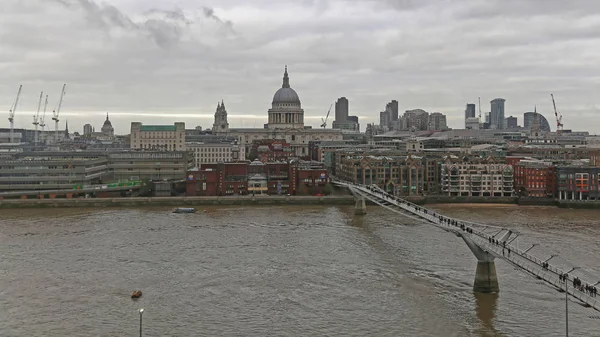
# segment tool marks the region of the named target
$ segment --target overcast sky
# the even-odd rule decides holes
[[[389,100],[398,99],[401,111],[418,108],[445,113],[451,127],[463,127],[464,105],[481,97],[483,113],[489,111],[489,101],[496,97],[506,98],[506,116],[518,116],[521,125],[523,112],[533,110],[534,105],[555,127],[550,94],[554,94],[566,128],[600,133],[600,1],[595,0],[179,0],[0,0],[0,109],[5,112],[0,126],[8,127],[8,113],[20,83],[23,89],[15,120],[16,127],[30,127],[41,90],[49,94],[48,116],[57,104],[62,83],[68,86],[61,113],[61,125],[68,118],[71,131],[81,131],[82,125],[89,122],[99,129],[108,111],[117,133],[128,133],[130,122],[157,123],[186,122],[187,127],[211,127],[217,102],[224,98],[231,127],[261,127],[266,121],[273,94],[280,87],[284,66],[288,64],[291,85],[299,94],[308,124],[317,125],[335,99],[343,95],[350,100],[350,115],[359,115],[362,131],[367,123],[378,121],[378,114]]]

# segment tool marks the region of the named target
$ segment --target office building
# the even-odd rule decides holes
[[[133,150],[151,150],[174,151],[185,151],[185,123],[181,122],[177,122],[172,125],[144,125],[139,122],[131,122],[130,148]]]
[[[505,124],[507,129],[514,129],[518,128],[518,121],[516,117],[510,116],[505,119]]]
[[[489,102],[491,103],[490,119],[490,129],[504,129],[505,117],[505,99],[501,98],[497,98]]]
[[[544,116],[539,113],[535,112],[525,112],[524,115],[524,128],[529,129],[529,130],[533,129],[535,124],[536,124],[536,119],[539,126],[540,131],[546,132],[550,132],[552,130],[548,121]]]
[[[338,122],[344,122],[348,120],[349,108],[349,102],[347,98],[345,97],[341,97],[336,101],[335,106],[335,121]]]
[[[245,158],[245,154],[244,149],[238,146],[237,140],[231,141],[216,140],[214,141],[207,139],[205,141],[193,142],[185,142],[186,150],[192,154],[194,158],[194,167],[199,168],[204,164],[214,163],[229,162],[237,161]]]
[[[340,97],[335,104],[335,120],[332,124],[332,129],[336,129],[342,131],[346,133],[355,133],[360,132],[360,128],[357,116],[349,116],[349,103],[348,99],[344,97]]]
[[[390,116],[391,121],[397,121],[399,118],[399,107],[398,102],[397,100],[393,100],[386,104],[386,110]]]
[[[476,117],[476,105],[472,103],[468,103],[467,105],[466,103],[465,116],[465,120],[469,118],[473,118]]]
[[[93,132],[93,128],[91,124],[85,124],[83,127],[83,134],[84,136],[88,136],[92,134]]]
[[[465,120],[465,129],[475,130],[479,130],[480,128],[480,122],[479,118],[475,117],[470,117]]]
[[[431,130],[438,131],[442,131],[448,129],[446,115],[443,114],[439,112],[435,112],[429,115],[428,129]]]

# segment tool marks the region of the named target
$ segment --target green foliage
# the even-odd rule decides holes
[[[308,193],[308,191],[306,185],[303,183],[299,183],[296,189],[296,194],[299,195],[307,195]]]
[[[148,197],[152,196],[153,190],[153,186],[152,182],[147,179],[143,179],[145,180],[142,180],[141,185],[139,191],[139,196],[144,197]]]
[[[331,184],[327,183],[324,188],[324,194],[327,195],[331,195],[333,193],[333,189]]]

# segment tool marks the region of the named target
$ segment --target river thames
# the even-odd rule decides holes
[[[172,214],[168,208],[109,210],[60,209],[0,210],[0,336],[136,336],[139,332],[139,308],[144,308],[144,336],[530,336],[565,336],[565,306],[564,295],[502,261],[496,263],[500,286],[500,294],[478,295],[471,291],[477,261],[460,238],[414,220],[400,217],[382,208],[369,206],[367,215],[355,218],[352,207],[208,207],[198,214]],[[600,211],[537,207],[448,205],[430,207],[449,216],[513,228],[523,233],[519,243],[522,249],[534,242],[540,243],[530,252],[541,257],[560,254],[551,262],[568,266],[563,258],[600,276]],[[570,332],[572,336],[598,336],[600,329],[600,313],[570,302]],[[144,292],[140,299],[132,300],[129,295],[138,288]]]

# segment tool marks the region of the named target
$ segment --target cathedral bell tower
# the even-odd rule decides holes
[[[224,101],[218,103],[216,111],[214,116],[214,122],[212,130],[213,134],[223,134],[229,132],[229,124],[227,120],[227,112],[224,105]]]

